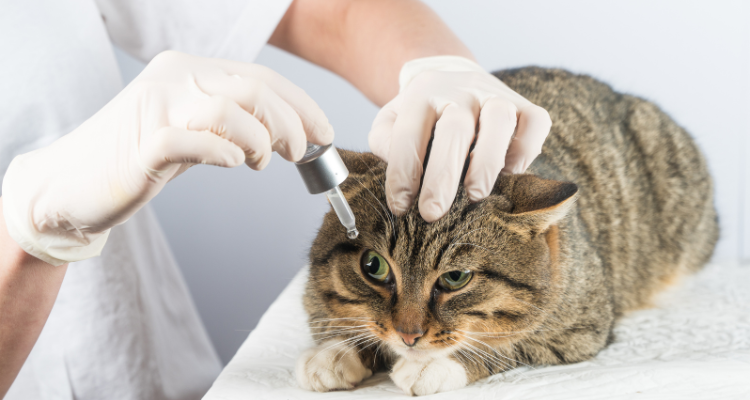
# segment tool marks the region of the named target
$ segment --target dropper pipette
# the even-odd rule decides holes
[[[341,223],[347,229],[347,238],[356,239],[359,233],[356,228],[355,217],[339,186],[347,177],[349,172],[333,145],[321,146],[308,143],[306,152],[303,158],[295,164],[308,190],[312,194],[325,193]]]

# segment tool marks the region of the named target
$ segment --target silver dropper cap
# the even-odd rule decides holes
[[[309,143],[308,142],[306,154],[295,164],[310,194],[319,194],[330,190],[341,184],[347,177],[349,172],[340,156],[333,145],[321,146]]]

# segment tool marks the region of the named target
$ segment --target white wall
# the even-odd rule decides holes
[[[716,195],[723,235],[716,251],[715,260],[750,259],[750,163],[744,160],[750,153],[747,118],[750,112],[749,81],[748,7],[741,1],[634,0],[615,2],[572,0],[479,1],[427,0],[471,49],[488,70],[530,65],[560,67],[601,78],[617,90],[652,99],[696,137],[707,156],[716,182]],[[266,171],[259,173],[243,168],[227,171],[199,165],[173,182],[153,202],[209,332],[223,360],[227,362],[270,303],[304,263],[306,251],[327,206],[323,198],[308,195],[294,168],[276,156]],[[327,72],[268,46],[256,61],[275,69],[306,90],[327,113],[336,131],[338,147],[361,150],[367,149],[366,134],[377,109],[344,81]],[[119,53],[126,80],[136,74],[142,66]]]

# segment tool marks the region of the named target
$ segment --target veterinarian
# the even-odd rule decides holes
[[[208,1],[41,0],[4,2],[0,16],[0,113],[0,174],[3,178],[0,221],[0,395],[10,399],[199,399],[219,373],[220,365],[152,212],[145,206],[169,181],[196,163],[263,170],[274,151],[290,162],[303,156],[306,142],[329,144],[335,135],[323,112],[305,92],[278,74],[251,62],[267,42],[341,75],[381,108],[368,139],[373,152],[388,161],[387,182],[390,209],[399,214],[414,202],[423,173],[424,183],[419,203],[420,214],[430,223],[444,215],[452,202],[471,143],[477,140],[464,185],[474,201],[487,196],[499,171],[522,173],[539,153],[551,125],[548,114],[506,87],[476,64],[472,54],[430,9],[416,0],[273,0],[230,0]],[[139,59],[151,61],[139,77],[123,89],[112,42]],[[426,170],[421,168],[433,126],[435,138]]]

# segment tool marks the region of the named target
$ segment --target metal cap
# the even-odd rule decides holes
[[[341,184],[347,177],[349,172],[335,148],[332,144],[325,146],[320,146],[308,143],[307,150],[303,158],[295,164],[310,194],[316,194],[325,192]]]

